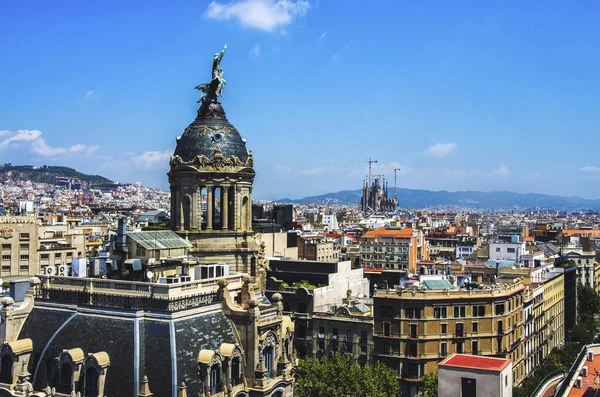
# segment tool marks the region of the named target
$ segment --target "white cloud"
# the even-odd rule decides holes
[[[237,19],[244,26],[270,32],[278,27],[290,24],[294,18],[304,16],[310,7],[309,1],[304,0],[239,0],[224,4],[212,0],[205,13],[206,17],[217,20],[224,20]]]
[[[173,152],[173,149],[169,149],[164,151],[147,151],[139,155],[132,157],[132,162],[137,166],[141,168],[148,169],[153,168],[157,166],[161,166],[168,165],[171,156]]]
[[[600,173],[600,167],[594,166],[585,166],[579,169],[580,172],[595,173]]]
[[[60,155],[71,153],[83,153],[88,154],[92,153],[98,149],[97,145],[90,146],[82,144],[75,144],[67,148],[57,147],[53,147],[47,144],[44,139],[40,137],[40,138],[34,140],[31,145],[31,149],[37,154],[48,157],[52,157]]]
[[[255,57],[259,57],[261,53],[261,46],[258,44],[256,44],[250,51],[250,55]]]
[[[15,133],[5,130],[0,131],[0,136],[7,136],[0,143],[0,150],[8,148],[12,143],[25,142],[30,142],[32,151],[36,154],[49,157],[71,153],[91,153],[98,149],[97,145],[92,146],[81,144],[75,144],[66,148],[49,146],[42,137],[42,132],[38,130],[19,130]]]
[[[325,31],[319,36],[318,40],[320,41],[324,39],[325,39],[325,38],[327,35],[327,31]]]
[[[91,99],[94,95],[95,94],[93,90],[90,90],[86,92],[86,99]]]
[[[493,171],[494,174],[500,176],[507,176],[513,173],[511,171],[506,165],[500,165],[498,168]]]
[[[426,155],[433,157],[438,157],[436,158],[444,157],[450,154],[456,147],[456,143],[437,143],[437,144],[428,148],[425,152]]]
[[[15,133],[5,130],[3,130],[1,136],[6,137],[0,143],[0,150],[5,149],[13,142],[28,142],[33,141],[37,139],[42,135],[41,131],[37,130],[19,130]]]

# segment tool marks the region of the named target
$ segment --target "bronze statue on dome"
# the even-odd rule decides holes
[[[214,54],[212,69],[212,79],[210,83],[200,84],[194,88],[202,91],[202,95],[197,102],[218,102],[218,97],[222,96],[222,92],[227,81],[223,77],[223,71],[220,64],[228,45],[225,45],[220,53]]]

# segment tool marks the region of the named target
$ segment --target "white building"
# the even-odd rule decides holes
[[[326,214],[322,215],[322,225],[326,226],[328,231],[331,231],[338,230],[338,225],[337,218],[336,214]]]
[[[446,397],[512,397],[512,361],[509,359],[504,359],[480,356],[457,354],[453,354],[439,363],[438,368],[438,395]]]
[[[497,261],[504,260],[509,260],[513,261],[517,264],[522,263],[522,258],[526,253],[526,245],[524,241],[519,241],[515,242],[495,242],[489,244],[489,259]]]

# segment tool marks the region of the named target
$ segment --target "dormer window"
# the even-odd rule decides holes
[[[8,384],[12,384],[13,374],[13,357],[9,354],[4,354],[0,361],[0,383]]]
[[[211,394],[215,394],[219,392],[220,391],[221,377],[221,366],[215,363],[211,366],[210,375],[210,386]]]

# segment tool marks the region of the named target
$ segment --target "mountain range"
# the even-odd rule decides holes
[[[600,210],[600,200],[593,200],[576,197],[565,197],[553,195],[532,193],[518,193],[506,191],[483,192],[477,191],[434,191],[398,188],[398,197],[399,207],[408,209],[447,206],[480,209],[505,209],[526,208],[544,208],[578,210]],[[276,201],[300,204],[319,204],[360,205],[362,189],[342,191],[315,196],[311,196],[296,200],[285,198]]]

